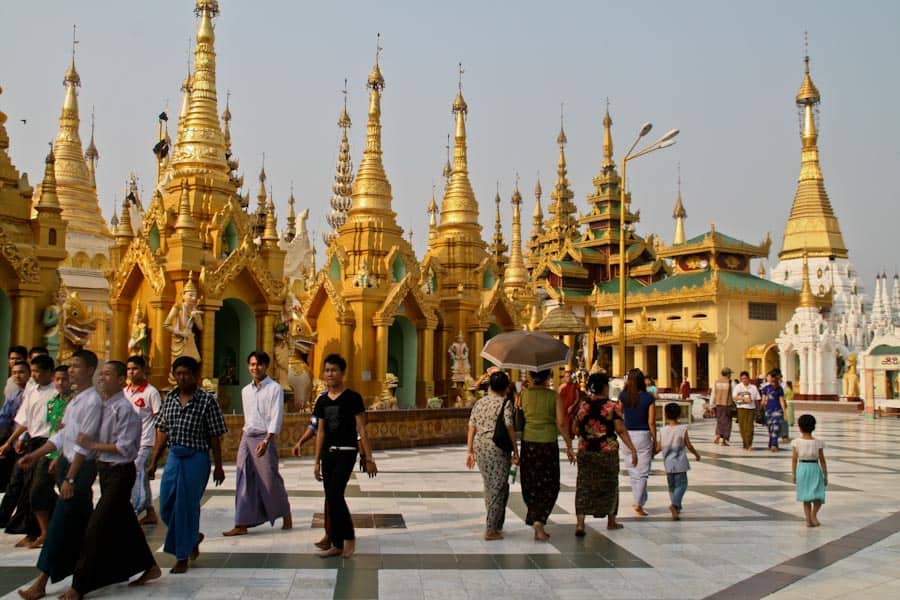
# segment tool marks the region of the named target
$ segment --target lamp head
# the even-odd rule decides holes
[[[659,141],[662,142],[670,140],[677,136],[680,132],[680,130],[678,129],[672,129],[663,136],[661,137]]]
[[[639,133],[639,137],[643,137],[645,136],[651,131],[652,127],[652,123],[648,122],[646,122],[641,128]]]

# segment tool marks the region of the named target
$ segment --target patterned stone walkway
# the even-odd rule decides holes
[[[647,518],[634,517],[628,507],[622,511],[623,531],[606,532],[603,521],[589,521],[589,536],[574,538],[574,466],[562,464],[562,491],[548,528],[550,543],[536,543],[522,520],[524,509],[518,483],[513,486],[503,541],[485,543],[481,538],[484,514],[480,474],[465,469],[463,446],[381,452],[376,455],[381,472],[376,479],[355,476],[348,490],[349,502],[358,522],[358,555],[349,560],[317,558],[312,543],[322,534],[316,514],[322,511],[321,486],[313,480],[310,459],[284,461],[282,469],[291,494],[295,529],[287,532],[265,526],[237,539],[219,535],[232,526],[234,471],[230,467],[223,488],[211,488],[205,497],[201,528],[207,535],[200,558],[186,575],[164,577],[141,591],[118,585],[90,595],[99,598],[441,598],[620,598],[838,598],[862,591],[868,600],[900,597],[900,447],[900,420],[833,415],[821,417],[818,434],[826,441],[830,478],[827,502],[820,515],[823,527],[806,529],[790,483],[790,452],[767,453],[763,429],[756,429],[756,452],[712,445],[713,423],[704,421],[691,426],[691,436],[704,458],[692,466],[682,522],[671,522],[662,463],[653,463]],[[11,598],[35,576],[36,551],[14,549],[15,537],[0,535],[0,597]],[[146,529],[161,565],[170,566],[172,559],[161,553],[164,526]],[[627,475],[621,477],[621,507],[632,505]],[[48,595],[56,595],[68,585],[68,579],[48,588]]]

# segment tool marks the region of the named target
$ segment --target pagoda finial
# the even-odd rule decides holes
[[[322,232],[322,238],[327,247],[337,236],[337,231],[347,220],[347,216],[352,204],[352,192],[353,176],[348,133],[351,123],[347,109],[347,78],[344,82],[343,96],[344,106],[337,125],[341,128],[341,138],[339,148],[339,153],[332,187],[331,210],[326,219],[332,230]]]
[[[609,172],[615,168],[613,153],[613,144],[611,131],[612,121],[609,110],[610,104],[609,99],[607,96],[605,114],[603,120],[604,135],[603,136],[603,159],[601,169],[604,172]]]
[[[453,157],[452,172],[443,199],[441,209],[441,227],[453,227],[462,226],[471,230],[480,229],[478,214],[478,206],[469,177],[467,153],[467,141],[466,120],[468,108],[461,91],[462,62],[458,64],[460,81],[457,94],[452,104],[451,111],[454,116],[455,124]]]
[[[533,234],[536,233],[544,234],[543,219],[543,215],[541,203],[542,193],[542,189],[539,172],[538,175],[534,191],[535,201],[535,205],[533,213]]]
[[[196,228],[191,212],[187,181],[182,179],[178,216],[175,225],[176,232],[186,235],[193,235],[192,233]]]
[[[443,170],[442,174],[445,180],[445,186],[449,185],[449,183],[452,173],[452,167],[450,159],[450,135],[448,132],[447,137],[447,143],[445,147],[446,153],[446,161]]]
[[[528,276],[524,261],[523,254],[521,228],[521,209],[522,199],[519,189],[519,175],[517,171],[515,178],[515,187],[510,202],[512,209],[512,221],[511,236],[510,259],[504,275],[505,290],[523,289],[527,283]]]
[[[184,112],[179,123],[179,130],[172,154],[175,177],[194,176],[198,174],[211,175],[220,181],[229,179],[231,170],[226,160],[226,142],[219,118],[217,107],[215,36],[213,21],[220,13],[218,0],[196,0],[194,12],[199,17],[195,36],[194,61],[194,74],[190,77],[189,90],[185,92]]]
[[[76,52],[76,45],[80,42],[77,38],[77,26],[73,24],[71,59],[70,66],[65,75],[64,80],[65,85],[70,83],[75,86],[80,86],[81,82],[80,77],[77,72],[75,64]]]
[[[270,189],[270,195],[269,200],[266,206],[265,225],[261,238],[264,247],[272,247],[277,246],[278,240],[277,223],[275,214],[275,210],[273,194]]]
[[[95,140],[95,112],[93,104],[91,110],[91,132],[88,146],[85,151],[84,156],[89,170],[91,181],[96,189],[96,165],[99,158],[99,153],[96,147]]]
[[[812,293],[809,277],[808,254],[805,248],[802,257],[802,285],[800,297],[800,302],[799,306],[803,308],[815,307],[815,299]]]
[[[283,237],[286,242],[291,242],[294,238],[296,234],[296,217],[295,208],[294,185],[293,181],[291,181],[290,188],[290,194],[288,200],[288,214],[286,222],[286,229]]]
[[[55,175],[55,164],[56,160],[54,150],[53,143],[49,142],[49,152],[45,159],[45,167],[44,176],[41,186],[41,193],[36,208],[39,213],[50,211],[61,213],[60,205],[57,194],[57,183]]]
[[[115,229],[114,236],[120,245],[128,245],[130,239],[133,239],[134,235],[131,219],[129,203],[127,195],[123,197],[122,208],[122,214],[118,224]]]
[[[495,219],[493,241],[491,248],[492,253],[498,265],[502,270],[505,266],[506,260],[505,254],[508,249],[503,237],[500,209],[501,199],[499,191],[500,182],[498,180],[496,184],[497,189],[495,197]]]
[[[380,32],[377,34],[375,63],[368,79],[368,88],[381,91],[384,87],[384,79],[380,70],[380,58],[383,48],[380,42]]]
[[[430,201],[428,205],[427,212],[429,216],[429,225],[428,238],[429,242],[437,236],[437,218],[439,210],[435,198],[436,187],[434,183],[432,183],[432,192]]]
[[[681,168],[679,162],[677,166],[678,171],[677,182],[677,194],[675,206],[673,213],[673,217],[676,221],[675,232],[673,244],[683,244],[685,240],[684,220],[687,216],[686,210],[684,209],[681,192]]]

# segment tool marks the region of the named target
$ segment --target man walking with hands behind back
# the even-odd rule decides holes
[[[733,398],[738,410],[738,422],[744,449],[748,451],[752,451],[752,446],[754,430],[756,409],[761,398],[758,388],[751,382],[747,371],[740,372],[740,382],[733,387]]]
[[[72,355],[69,366],[69,379],[76,394],[67,405],[62,428],[47,442],[21,459],[20,464],[25,467],[35,463],[38,459],[57,449],[61,450],[56,470],[57,483],[60,493],[49,524],[47,536],[36,565],[41,574],[29,588],[18,592],[26,600],[35,600],[44,596],[48,580],[54,583],[72,574],[82,551],[86,526],[93,509],[92,486],[96,477],[96,466],[93,452],[78,445],[77,440],[80,433],[95,437],[99,432],[102,409],[100,396],[91,384],[98,362],[96,355],[89,350],[78,350]]]
[[[731,405],[733,401],[731,391],[731,378],[732,370],[726,366],[721,372],[722,377],[714,382],[713,395],[713,401],[716,418],[716,423],[714,444],[721,444],[727,447],[732,428]]]
[[[177,387],[167,394],[158,418],[156,441],[146,472],[151,481],[155,476],[156,465],[164,446],[169,448],[168,456],[160,487],[159,501],[161,517],[167,527],[164,551],[175,555],[176,561],[170,572],[176,574],[188,572],[188,558],[195,560],[199,555],[199,546],[204,537],[199,531],[200,505],[210,475],[210,462],[209,453],[211,448],[215,465],[213,480],[218,487],[225,479],[222,461],[220,438],[227,430],[221,410],[215,397],[198,387],[199,362],[191,356],[182,356],[173,361],[172,370]]]
[[[229,536],[246,535],[249,527],[254,527],[266,522],[273,524],[276,518],[283,518],[283,529],[292,529],[292,521],[289,502],[283,479],[278,470],[277,436],[282,426],[284,410],[284,394],[281,386],[266,374],[271,360],[265,351],[253,351],[248,357],[248,368],[253,381],[242,389],[244,425],[236,463],[235,527],[222,535]]]

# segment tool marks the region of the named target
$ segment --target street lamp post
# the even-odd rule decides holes
[[[649,133],[652,128],[652,124],[648,122],[642,126],[635,140],[622,159],[620,186],[620,217],[619,240],[619,354],[623,376],[625,375],[626,349],[625,316],[627,285],[625,277],[626,264],[625,255],[626,219],[626,192],[625,187],[627,171],[627,165],[630,160],[673,145],[675,142],[674,138],[680,133],[678,129],[671,130],[650,145],[636,152],[633,151],[641,139]]]

